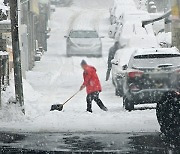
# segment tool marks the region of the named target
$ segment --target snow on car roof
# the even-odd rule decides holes
[[[127,47],[145,48],[149,48],[154,47],[156,48],[160,46],[159,45],[155,36],[152,29],[151,25],[147,27],[146,28],[146,29],[142,27],[138,22],[137,24],[131,23],[126,23],[122,30],[121,36],[119,38],[119,43],[120,41],[122,46],[123,45]]]
[[[147,20],[151,18],[149,14],[148,13],[144,11],[139,11],[138,9],[138,12],[128,13],[127,13],[124,15],[127,21],[128,20],[133,20],[140,21]]]
[[[137,49],[134,55],[134,56],[143,55],[158,54],[179,54],[180,56],[180,53],[178,49],[174,47],[172,48],[153,48],[141,49]]]
[[[152,47],[156,48],[160,46],[159,45],[157,41],[155,36],[153,35],[133,35],[129,40],[128,45],[129,47],[144,48],[154,48]]]
[[[115,57],[115,58],[119,60],[119,65],[123,66],[124,65],[128,64],[130,59],[132,55],[135,51],[137,49],[133,48],[125,48],[117,50]]]

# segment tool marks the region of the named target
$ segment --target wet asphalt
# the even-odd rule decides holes
[[[159,133],[116,133],[112,134],[106,133],[95,133],[91,132],[83,133],[21,133],[17,134],[13,133],[6,133],[0,132],[0,154],[50,154],[73,153],[97,153],[101,154],[105,153],[132,154],[164,154],[168,153],[168,147],[164,143],[161,138]],[[172,154],[179,154],[179,149],[178,149]]]

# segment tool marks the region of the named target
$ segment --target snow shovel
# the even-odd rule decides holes
[[[64,105],[68,102],[80,92],[80,90],[78,91],[68,99],[62,104],[54,104],[51,106],[51,110],[49,111],[59,110],[57,111],[62,111]]]

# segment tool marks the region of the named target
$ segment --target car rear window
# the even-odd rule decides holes
[[[180,54],[149,54],[147,55],[139,55],[134,57],[134,59],[146,59],[159,58],[167,58],[180,57]]]
[[[73,38],[98,38],[98,35],[96,31],[73,31],[70,33],[70,37]]]
[[[134,57],[130,67],[133,68],[156,68],[162,65],[165,65],[175,67],[180,66],[180,55],[178,54],[153,54],[149,55],[139,55]]]

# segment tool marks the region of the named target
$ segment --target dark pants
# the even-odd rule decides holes
[[[107,109],[102,102],[99,97],[99,92],[94,92],[92,93],[87,95],[87,99],[86,97],[87,103],[87,111],[92,112],[92,101],[94,100],[101,109],[107,111]]]

